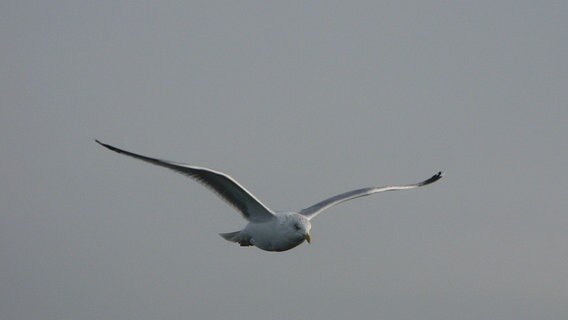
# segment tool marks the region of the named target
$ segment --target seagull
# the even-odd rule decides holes
[[[254,246],[262,250],[277,252],[287,251],[306,241],[311,244],[310,232],[311,228],[311,220],[326,209],[346,201],[373,194],[388,191],[412,189],[432,184],[442,178],[443,174],[441,171],[426,180],[413,184],[363,188],[342,193],[329,198],[297,212],[287,211],[272,211],[243,186],[227,174],[207,168],[144,156],[117,148],[94,139],[97,143],[115,152],[141,160],[149,163],[167,168],[192,178],[214,192],[241,213],[248,223],[242,230],[219,234],[226,240],[237,243],[241,246]]]

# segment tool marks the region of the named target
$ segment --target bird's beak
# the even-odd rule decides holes
[[[311,243],[311,238],[309,232],[307,235],[306,233],[305,240],[309,243]]]

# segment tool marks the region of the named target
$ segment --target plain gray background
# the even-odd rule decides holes
[[[568,317],[568,194],[568,106],[568,6],[566,1],[294,1],[278,2],[256,1],[1,1],[0,6],[0,318],[7,319],[562,319]],[[228,243],[216,233],[237,230],[246,224],[236,212],[200,185],[175,173],[112,153],[94,143],[94,138],[138,153],[214,168],[231,174],[274,210],[300,209],[339,192],[367,186],[415,182],[446,169],[445,179],[427,188],[376,195],[336,206],[313,220],[312,243],[277,255]]]

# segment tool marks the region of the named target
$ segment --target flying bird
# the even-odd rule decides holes
[[[418,188],[438,181],[444,175],[441,171],[426,180],[413,184],[390,186],[361,188],[336,195],[297,212],[285,211],[272,211],[243,186],[227,174],[206,168],[144,156],[120,149],[96,140],[99,144],[113,151],[147,162],[170,169],[194,179],[214,192],[241,213],[248,223],[242,230],[219,234],[226,240],[237,243],[243,246],[253,246],[266,251],[285,251],[293,248],[306,241],[311,244],[310,232],[311,228],[311,220],[323,211],[342,202],[380,192]]]

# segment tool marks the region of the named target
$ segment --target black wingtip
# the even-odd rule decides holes
[[[97,139],[94,139],[96,143],[97,143],[104,147],[111,149],[111,146],[107,145],[108,144],[103,143]]]
[[[422,186],[430,184],[435,182],[439,180],[443,177],[444,173],[443,171],[440,171],[434,175],[421,183],[420,185]]]
[[[103,143],[100,141],[96,139],[94,139],[95,141],[96,142],[102,146],[108,149],[119,153],[122,153],[125,152],[117,148],[107,144]]]

